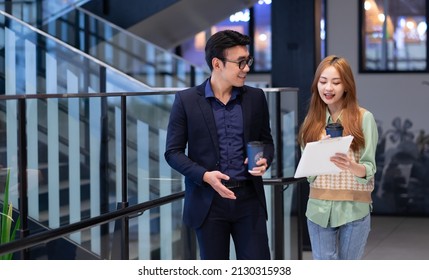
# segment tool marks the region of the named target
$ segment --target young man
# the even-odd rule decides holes
[[[201,259],[228,259],[231,235],[234,242],[237,259],[270,259],[266,224],[267,212],[262,177],[272,162],[274,154],[274,146],[270,128],[267,101],[262,90],[243,85],[254,59],[249,54],[247,46],[250,42],[250,37],[231,30],[223,30],[211,36],[207,42],[205,50],[206,61],[211,71],[211,76],[201,85],[176,93],[175,99],[171,112],[167,134],[165,157],[170,166],[185,176],[185,195],[183,219],[185,224],[195,230],[199,246]],[[257,166],[249,173],[247,166],[246,144],[251,141],[260,141],[264,143],[264,157],[257,162]],[[188,153],[184,154],[187,146]]]

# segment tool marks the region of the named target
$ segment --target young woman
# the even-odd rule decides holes
[[[312,94],[308,112],[299,132],[299,143],[304,150],[307,143],[327,138],[324,127],[329,123],[337,122],[342,124],[344,131],[343,135],[353,135],[354,139],[347,154],[337,154],[330,159],[342,171],[338,174],[323,175],[308,177],[310,192],[306,213],[307,221],[313,256],[314,259],[358,259],[362,258],[370,228],[370,214],[372,206],[371,194],[374,188],[374,177],[376,170],[375,155],[378,138],[377,126],[372,113],[359,106],[357,98],[355,80],[349,64],[344,58],[331,55],[325,58],[319,65],[315,74],[311,89]]]

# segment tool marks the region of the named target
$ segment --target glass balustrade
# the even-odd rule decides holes
[[[1,64],[0,75],[3,86],[0,90],[0,94],[26,94],[49,93],[77,93],[102,92],[135,91],[139,92],[148,91],[149,87],[139,81],[100,61],[31,26],[26,23],[7,14],[0,10],[0,56]]]
[[[203,81],[208,75],[208,70],[195,66],[176,55],[171,51],[162,49],[151,43],[79,7],[77,7],[68,13],[46,24],[42,28],[49,33],[114,67],[142,82],[152,87],[187,87]]]
[[[70,45],[90,55],[151,87],[188,87],[203,82],[209,75],[208,69],[195,66],[169,51],[161,48],[83,9],[79,5],[86,1],[70,1],[59,4],[54,1],[29,1],[27,2],[11,2],[11,11],[17,17],[40,29]]]
[[[16,0],[10,1],[0,0],[0,9],[10,14],[15,17],[20,19],[34,26],[42,25],[53,20],[75,8],[76,6],[80,6],[86,3],[91,0],[63,0],[59,1],[45,0]]]
[[[17,208],[20,202],[19,193],[22,176],[19,172],[20,140],[23,135],[20,131],[20,115],[25,117],[27,189],[29,224],[27,229],[30,234],[58,228],[114,211],[126,204],[133,205],[182,191],[184,187],[182,176],[170,168],[164,160],[166,129],[175,90],[155,92],[140,82],[96,59],[0,11],[0,59],[1,63],[0,128],[2,135],[0,143],[0,163],[2,170],[11,169],[11,187],[10,200]],[[173,259],[198,258],[197,245],[189,243],[191,232],[182,225],[182,199],[128,218],[128,236],[130,242],[123,244],[121,238],[117,239],[118,227],[122,221],[114,222],[73,233],[64,239],[52,241],[31,251],[31,258],[66,259],[107,259],[116,258],[121,246],[128,246],[130,259]],[[274,138],[276,147],[282,147],[282,152],[276,159],[266,177],[292,176],[295,164],[296,150],[297,89],[265,89],[270,110]],[[276,197],[281,194],[284,205],[281,222],[284,232],[284,248],[280,248],[286,258],[295,258],[294,247],[296,243],[296,186],[275,186],[267,185],[265,189],[269,211],[268,225],[272,251],[276,248],[274,232],[278,226],[276,218]],[[25,101],[25,113],[21,109],[21,101]]]
[[[91,97],[26,99],[26,108],[28,160],[28,204],[33,232],[51,228],[57,228],[116,210],[124,200],[130,205],[145,202],[185,190],[182,176],[168,166],[164,159],[165,139],[170,109],[174,98],[173,92],[149,92],[126,97],[126,106],[121,102],[122,96]],[[198,258],[197,244],[188,244],[192,236],[191,231],[182,225],[182,199],[129,217],[129,245],[115,239],[120,221],[73,233],[64,240],[49,243],[42,251],[40,258],[108,258],[114,258],[121,246],[129,246],[129,259],[187,259],[190,255]],[[283,155],[275,160],[271,169],[263,176],[267,179],[283,173],[285,177],[293,175],[296,155],[295,137],[296,125],[296,90],[292,89],[281,91],[267,88],[266,93],[272,117],[273,136],[280,132],[283,145]],[[297,229],[296,204],[296,186],[265,186],[269,215],[268,226],[272,252],[274,249],[274,229],[279,226],[274,218],[275,196],[280,194],[283,200],[284,254],[286,259],[296,258],[296,233]],[[1,100],[0,120],[7,142],[2,142],[0,148],[4,154],[1,165],[12,170],[11,198],[14,205],[18,205],[18,177],[16,159],[18,154],[17,125],[10,121],[12,113],[7,108],[16,107],[16,100]],[[126,186],[122,182],[123,130],[123,110],[126,110]],[[278,159],[282,162],[282,172],[278,170]],[[51,251],[58,245],[65,251]],[[235,258],[234,251],[231,247],[231,258]],[[277,104],[282,103],[280,111]],[[276,139],[276,146],[281,145]],[[124,186],[126,194],[124,199]]]

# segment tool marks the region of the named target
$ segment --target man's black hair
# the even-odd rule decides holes
[[[239,45],[241,46],[245,46],[250,44],[250,37],[233,30],[224,30],[216,33],[211,36],[208,40],[205,47],[205,56],[206,62],[210,69],[213,70],[212,61],[213,58],[216,57],[220,59],[225,59],[224,53],[225,49],[231,48]]]

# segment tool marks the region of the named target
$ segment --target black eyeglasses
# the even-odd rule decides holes
[[[228,62],[234,63],[237,64],[240,70],[243,70],[247,64],[249,67],[253,64],[254,60],[253,57],[248,57],[248,58],[236,61],[229,60],[224,58],[221,60]]]

